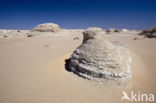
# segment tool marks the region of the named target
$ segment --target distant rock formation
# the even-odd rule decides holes
[[[113,29],[111,28],[107,30],[106,29],[106,33],[115,33],[116,32],[117,33],[122,31],[118,29]]]
[[[128,49],[118,43],[112,43],[104,39],[103,35],[97,33],[92,31],[87,31],[83,32],[83,43],[74,51],[69,60],[68,65],[69,69],[75,73],[80,76],[88,79],[100,81],[100,83],[106,83],[106,80],[117,81],[119,82],[128,80],[131,76],[131,71],[130,64],[132,60]]]
[[[41,32],[57,32],[61,30],[61,27],[60,29],[59,25],[52,23],[47,23],[38,25],[33,29],[32,28],[32,32],[36,31]]]
[[[90,31],[95,31],[93,32],[99,31],[103,31],[103,29],[98,27],[90,27],[85,30]]]
[[[125,32],[129,30],[127,29],[121,29],[121,31]]]
[[[152,27],[144,30],[140,33],[138,34],[141,35],[145,35],[145,37],[152,38],[156,38],[156,27]]]
[[[31,32],[29,31],[31,30],[10,30],[4,29],[0,29],[0,38],[6,38],[19,37],[25,37],[26,34]]]

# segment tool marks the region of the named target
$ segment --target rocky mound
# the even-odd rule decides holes
[[[32,30],[32,31],[45,32],[57,32],[61,30],[59,26],[59,25],[52,23],[47,23],[38,25],[33,29]]]
[[[156,27],[152,27],[144,30],[140,33],[138,34],[141,35],[145,35],[145,37],[152,38],[156,38]]]
[[[106,83],[107,79],[109,81],[117,81],[119,82],[128,80],[131,76],[130,67],[131,57],[129,54],[129,50],[124,47],[118,44],[112,43],[104,39],[103,35],[98,34],[92,31],[86,31],[84,32],[83,33],[83,43],[74,51],[69,60],[68,66],[71,71],[82,77],[97,81],[98,81],[101,83]]]

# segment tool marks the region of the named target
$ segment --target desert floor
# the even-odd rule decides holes
[[[156,97],[156,44],[156,39],[151,39],[140,37],[136,40],[133,40],[134,37],[137,37],[137,35],[125,35],[118,34],[108,35],[104,37],[110,41],[117,41],[127,45],[131,52],[133,61],[131,65],[132,71],[132,77],[131,82],[132,82],[131,86],[127,87],[111,87],[104,85],[99,84],[92,81],[81,78],[71,72],[65,71],[65,59],[68,59],[72,52],[81,44],[82,40],[82,34],[78,35],[60,36],[45,36],[38,36],[30,38],[10,38],[0,39],[0,103],[112,103],[129,102],[126,100],[121,101],[122,91],[129,93],[134,90],[135,93],[139,92],[148,94],[153,93]],[[78,36],[80,39],[75,41],[73,38]]]

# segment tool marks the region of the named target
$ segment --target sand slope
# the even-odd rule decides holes
[[[122,92],[124,89],[127,93],[132,90],[135,92],[152,93],[156,95],[156,82],[155,78],[156,66],[155,60],[156,61],[156,39],[150,39],[132,40],[136,35],[129,36],[115,35],[105,35],[105,38],[111,41],[119,41],[127,45],[132,52],[133,61],[132,64],[132,75],[133,73],[132,81],[132,85],[129,87],[109,87],[105,85],[101,85],[81,78],[71,72],[67,72],[64,67],[65,62],[64,60],[69,58],[74,49],[81,44],[82,40],[82,35],[79,35],[80,39],[78,40],[72,40],[76,36],[50,37],[45,37],[21,38],[1,39],[0,42],[0,103],[88,103],[112,103],[129,102],[125,100],[121,102]]]

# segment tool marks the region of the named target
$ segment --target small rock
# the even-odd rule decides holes
[[[7,35],[2,36],[5,38],[10,37]]]
[[[74,40],[79,40],[79,37],[74,37]]]
[[[34,37],[34,35],[28,34],[27,37]]]

